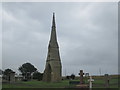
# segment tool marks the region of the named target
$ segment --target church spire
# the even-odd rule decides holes
[[[56,27],[55,24],[55,13],[53,11],[53,16],[52,27]]]
[[[53,13],[53,14],[52,27],[50,40],[49,46],[52,47],[58,47],[57,38],[56,31],[55,18],[55,13]]]
[[[62,75],[62,68],[61,61],[60,57],[58,44],[57,41],[56,29],[55,20],[55,15],[53,12],[53,16],[52,20],[53,18],[52,23],[51,34],[48,48],[48,52],[47,57],[46,64],[43,76],[43,81],[48,82],[57,82],[61,81]]]

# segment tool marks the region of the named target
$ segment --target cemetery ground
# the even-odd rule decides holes
[[[28,81],[24,82],[26,81],[19,81],[12,83],[3,83],[2,86],[3,90],[5,88],[75,88],[76,85],[74,84],[69,84],[69,81],[79,81],[79,77],[75,77],[77,78],[74,80],[62,80],[61,82],[55,83],[48,83],[41,81],[34,80]],[[93,86],[93,88],[105,88],[105,83],[104,76],[93,76],[92,78],[94,79]],[[111,77],[110,75],[109,88],[118,88],[118,87],[120,80],[120,74],[119,76],[117,75],[112,75]],[[87,83],[89,85],[88,79],[90,78],[84,77],[84,81],[86,85]]]

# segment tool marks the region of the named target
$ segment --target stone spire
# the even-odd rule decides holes
[[[51,47],[58,47],[57,38],[56,31],[55,18],[55,14],[53,12],[53,14],[52,27],[50,40],[49,45]]]
[[[56,27],[55,22],[55,13],[53,13],[53,16],[52,27]]]
[[[48,52],[47,57],[46,64],[43,76],[43,81],[48,82],[57,82],[61,81],[62,69],[61,61],[59,53],[59,47],[57,41],[56,29],[55,20],[55,14],[53,13],[52,27],[50,39],[48,47]]]

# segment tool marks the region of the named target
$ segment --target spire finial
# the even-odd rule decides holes
[[[53,14],[54,15],[55,15],[54,11]]]

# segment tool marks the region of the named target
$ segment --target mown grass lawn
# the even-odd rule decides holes
[[[12,84],[7,83],[2,85],[2,88],[64,88],[69,86],[69,81],[68,80],[64,80],[64,81],[56,83],[48,83],[40,81],[32,81],[22,82],[10,83]]]
[[[60,88],[71,87],[75,87],[75,85],[69,85],[69,80],[64,80],[60,82],[56,83],[47,83],[45,82],[32,80],[32,81],[23,82],[23,81],[12,83],[8,84],[10,83],[3,83],[2,88]],[[105,88],[105,82],[103,78],[94,78],[93,87],[94,88]],[[112,78],[111,80],[110,78],[110,83],[109,84],[110,88],[118,88],[118,82],[119,84],[118,79],[119,78]],[[88,84],[90,83],[88,82],[86,78],[85,83]],[[73,80],[76,81],[80,81],[78,80]]]

